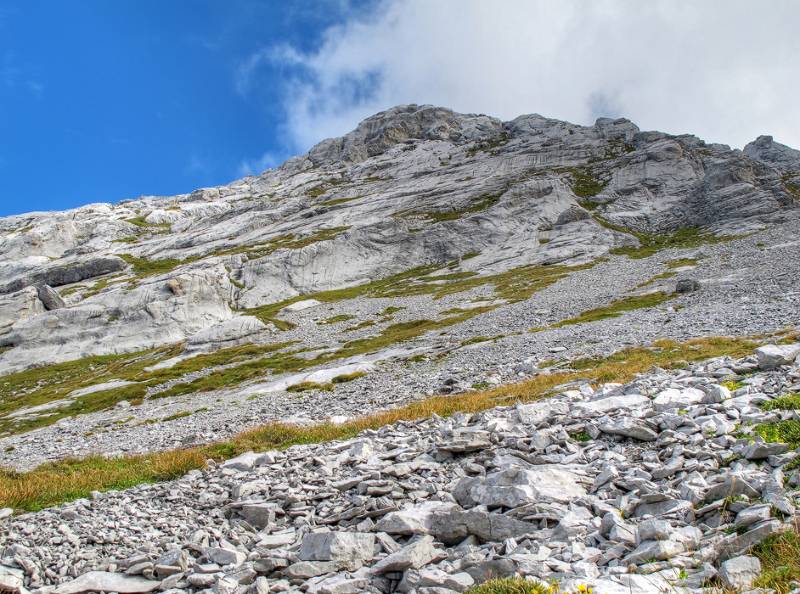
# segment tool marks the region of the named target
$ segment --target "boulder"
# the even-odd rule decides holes
[[[761,564],[757,557],[744,555],[732,558],[722,563],[719,572],[719,577],[725,587],[737,591],[742,591],[749,590],[761,572]]]
[[[375,535],[370,533],[336,532],[307,533],[302,541],[299,558],[304,561],[331,561],[343,566],[360,564],[372,558],[375,544]]]
[[[116,592],[120,594],[131,594],[152,592],[160,587],[161,582],[147,579],[142,577],[102,571],[90,571],[69,582],[59,585],[55,590],[55,594],[81,594],[85,592]]]
[[[438,557],[440,553],[434,546],[434,539],[429,535],[425,535],[405,546],[398,551],[389,555],[371,567],[370,571],[374,574],[380,574],[389,572],[404,571],[410,568],[418,569],[428,564]]]
[[[39,285],[37,288],[37,295],[45,310],[49,311],[61,308],[65,306],[65,303],[58,292],[48,285]]]
[[[557,465],[542,465],[530,469],[512,468],[489,474],[484,480],[471,488],[470,495],[475,502],[491,507],[501,507],[514,508],[528,503],[543,502],[567,503],[572,500],[586,495],[586,489],[579,483],[577,475]]]
[[[800,343],[796,343],[789,345],[765,345],[757,348],[755,352],[760,370],[772,370],[784,365],[790,365],[800,354]]]

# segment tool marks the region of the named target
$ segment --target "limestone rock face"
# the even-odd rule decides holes
[[[688,227],[709,234],[742,235],[783,220],[796,209],[798,152],[763,136],[740,152],[690,136],[643,131],[626,119],[600,118],[594,125],[581,126],[532,114],[504,122],[486,115],[464,114],[429,105],[401,105],[371,116],[342,138],[328,139],[277,168],[221,186],[170,197],[144,197],[115,204],[94,204],[66,212],[36,213],[0,218],[0,349],[0,373],[93,355],[128,352],[190,340],[217,348],[272,329],[227,321],[247,315],[247,310],[322,291],[353,287],[423,267],[440,268],[456,264],[458,274],[495,274],[524,266],[585,264],[606,256],[613,248],[638,245],[642,234],[669,234]],[[45,285],[52,288],[42,301],[30,292]]]

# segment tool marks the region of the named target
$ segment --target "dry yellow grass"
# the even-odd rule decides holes
[[[723,355],[742,356],[751,352],[755,345],[752,340],[741,338],[712,337],[693,340],[680,344],[670,341],[657,341],[653,346],[627,349],[605,358],[574,361],[572,370],[538,376],[529,380],[484,391],[434,397],[414,402],[402,407],[363,417],[341,425],[325,423],[306,427],[275,423],[248,430],[224,441],[199,447],[116,458],[94,457],[46,464],[28,472],[0,471],[0,506],[24,510],[35,510],[89,495],[93,491],[127,488],[137,484],[174,479],[193,469],[204,467],[206,459],[223,460],[250,450],[280,449],[295,445],[350,438],[367,429],[376,429],[398,421],[420,419],[436,414],[446,416],[459,412],[478,412],[492,407],[530,401],[548,396],[555,387],[580,377],[596,382],[625,382],[655,366],[672,369],[685,363]]]

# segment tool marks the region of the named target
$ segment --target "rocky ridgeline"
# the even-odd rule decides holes
[[[371,116],[345,137],[323,141],[311,151],[261,175],[175,197],[146,197],[117,204],[96,204],[65,212],[33,213],[0,220],[0,373],[99,354],[129,352],[188,340],[197,349],[211,349],[276,331],[272,321],[243,316],[243,310],[329,289],[354,286],[426,265],[457,265],[447,273],[501,272],[528,265],[586,263],[608,254],[611,248],[641,244],[645,233],[665,235],[690,228],[718,234],[742,235],[791,218],[800,192],[800,153],[763,136],[742,151],[689,136],[640,131],[630,120],[601,118],[592,126],[580,126],[533,114],[505,122],[484,115],[460,114],[433,106],[405,105]]]
[[[402,592],[428,594],[463,592],[491,577],[516,575],[543,582],[557,580],[565,592],[589,584],[597,593],[696,591],[714,580],[729,588],[747,590],[760,572],[759,560],[746,554],[754,544],[795,524],[800,493],[799,453],[780,443],[767,443],[754,436],[753,425],[799,417],[795,410],[774,410],[764,404],[800,389],[800,344],[762,347],[744,359],[717,358],[676,371],[653,370],[628,384],[562,386],[554,397],[536,403],[391,425],[348,441],[247,454],[171,482],[106,493],[39,512],[4,518],[0,590],[75,593],[90,591],[256,593],[302,591],[315,593]],[[732,392],[721,380],[733,376],[747,376]]]

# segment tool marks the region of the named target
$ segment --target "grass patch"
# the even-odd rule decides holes
[[[793,449],[800,447],[800,420],[796,419],[761,424],[754,427],[754,432],[768,442],[775,442],[786,443]]]
[[[351,332],[363,329],[364,328],[375,326],[376,322],[371,320],[367,320],[357,324],[353,326],[348,327],[344,329],[344,332]]]
[[[167,232],[171,230],[171,225],[167,223],[149,223],[146,221],[144,216],[138,216],[128,219],[124,219],[124,221],[146,230],[161,232]]]
[[[363,197],[361,194],[356,196],[350,197],[337,198],[324,201],[319,204],[322,206],[333,206],[346,203]]]
[[[497,154],[496,149],[506,144],[510,139],[510,135],[506,131],[496,138],[476,143],[475,145],[466,150],[466,155],[472,157],[476,155],[480,152],[488,152],[493,155]]]
[[[581,432],[571,433],[570,436],[573,440],[581,442],[587,442],[592,440],[590,435],[584,431]]]
[[[800,581],[800,532],[796,529],[771,536],[753,548],[752,552],[762,563],[762,573],[753,585],[756,587],[774,590],[779,594],[786,594],[796,588],[793,582]]]
[[[184,259],[174,259],[170,258],[164,259],[153,259],[141,258],[128,254],[120,254],[119,257],[133,267],[134,274],[137,278],[141,278],[169,273],[180,266],[186,264],[199,260],[201,256],[195,256]]]
[[[782,181],[786,190],[797,200],[800,200],[800,184],[791,180],[799,176],[798,172],[792,172],[782,175]]]
[[[667,279],[676,276],[676,273],[669,271],[667,271],[654,276],[638,285],[637,284],[637,288],[643,288],[651,285],[657,282],[657,281]]]
[[[698,228],[685,228],[672,233],[651,234],[632,230],[620,225],[614,224],[595,214],[594,219],[603,226],[614,231],[634,236],[640,243],[640,247],[624,247],[614,248],[609,251],[613,255],[625,255],[634,259],[640,259],[648,257],[664,249],[672,248],[679,249],[687,249],[699,247],[703,245],[727,242],[739,238],[735,236],[718,236]]]
[[[288,392],[297,393],[301,392],[317,390],[324,391],[329,391],[333,389],[332,383],[322,383],[312,382],[303,382],[287,387],[286,390]]]
[[[331,381],[334,384],[340,384],[350,382],[365,376],[368,374],[365,372],[357,371],[347,374],[343,374],[335,376]]]
[[[329,423],[307,426],[272,423],[237,435],[228,440],[199,447],[117,458],[94,457],[46,464],[28,472],[0,471],[0,507],[9,507],[31,511],[87,496],[94,490],[122,489],[142,483],[174,479],[193,469],[203,468],[207,458],[221,460],[252,450],[282,449],[295,445],[351,438],[368,429],[375,429],[398,421],[425,418],[434,414],[448,416],[458,412],[475,413],[489,408],[536,400],[548,396],[555,387],[580,378],[595,382],[626,382],[655,366],[670,370],[688,362],[723,356],[740,357],[751,352],[756,344],[747,339],[712,337],[692,340],[681,344],[670,341],[659,341],[652,346],[623,350],[607,358],[585,359],[573,363],[573,369],[536,377],[520,383],[502,386],[486,391],[434,397],[336,425]]]
[[[279,323],[278,313],[287,306],[298,301],[313,298],[325,303],[329,303],[361,297],[376,298],[387,298],[422,295],[430,295],[436,299],[486,285],[493,285],[497,297],[511,303],[528,299],[536,292],[556,282],[571,272],[589,269],[601,260],[574,267],[560,265],[528,265],[491,275],[480,276],[468,273],[435,274],[447,267],[443,265],[429,265],[417,267],[398,274],[353,287],[330,290],[308,295],[299,295],[283,301],[243,310],[245,314],[254,316],[266,323]],[[494,309],[493,305],[471,311],[482,313]]]
[[[350,320],[355,318],[355,316],[347,314],[342,314],[334,316],[320,321],[317,323],[321,325],[333,324],[342,322]]]
[[[739,389],[746,386],[746,384],[740,381],[732,380],[728,380],[726,381],[720,382],[720,385],[729,389],[729,391],[734,392]]]
[[[673,259],[667,262],[666,264],[669,269],[674,269],[686,266],[693,266],[697,264],[698,260],[694,258],[679,258],[677,259]]]
[[[469,589],[466,594],[558,594],[558,589],[549,587],[523,578],[511,577],[490,580],[476,587]]]
[[[590,168],[585,167],[579,168],[572,168],[557,170],[560,172],[566,172],[570,174],[572,178],[572,189],[574,194],[580,198],[590,198],[595,196],[601,192],[605,187],[607,183],[595,177]],[[591,210],[597,206],[589,201],[581,201],[581,205]]]
[[[761,408],[766,411],[779,410],[800,410],[800,394],[791,394],[789,395],[785,395],[773,400],[762,403]]]
[[[429,221],[434,223],[460,219],[464,216],[487,210],[498,202],[503,192],[495,194],[482,194],[475,199],[468,205],[462,208],[445,211],[409,211],[401,214],[404,217],[424,217]]]
[[[162,422],[166,422],[188,417],[195,413],[192,411],[183,411],[170,415],[161,419]]]
[[[625,312],[638,309],[654,307],[671,299],[676,295],[660,292],[656,292],[643,295],[627,297],[613,302],[606,306],[590,310],[582,313],[578,316],[555,323],[551,327],[557,328],[565,326],[592,322],[606,319],[619,317]]]
[[[477,336],[466,339],[461,341],[461,347],[480,343],[493,341],[501,339],[505,337],[505,335],[501,334],[500,335],[490,336]]]
[[[139,242],[139,238],[135,236],[127,236],[129,237],[125,237],[112,240],[112,243],[120,243],[131,244]]]
[[[280,249],[300,249],[312,244],[333,239],[350,228],[349,226],[319,229],[316,233],[299,237],[291,233],[278,236],[266,242],[252,245],[240,246],[215,250],[207,255],[212,256],[244,255],[248,259],[256,259],[264,257]]]
[[[293,353],[278,352],[294,343],[286,342],[267,345],[247,345],[225,349],[187,359],[169,368],[151,371],[145,371],[149,367],[180,354],[183,346],[179,345],[121,355],[97,356],[23,371],[0,378],[0,433],[13,434],[52,424],[62,418],[106,410],[125,400],[134,404],[139,403],[146,397],[149,388],[171,381],[178,380],[188,374],[218,366],[239,364],[186,383],[179,383],[153,397],[164,397],[224,388],[252,379],[269,371],[280,372],[303,368],[309,364],[306,360],[293,357]],[[113,379],[136,382],[127,386],[90,393],[64,402],[63,406],[25,417],[7,418],[14,412],[64,399],[75,390],[107,382]]]

